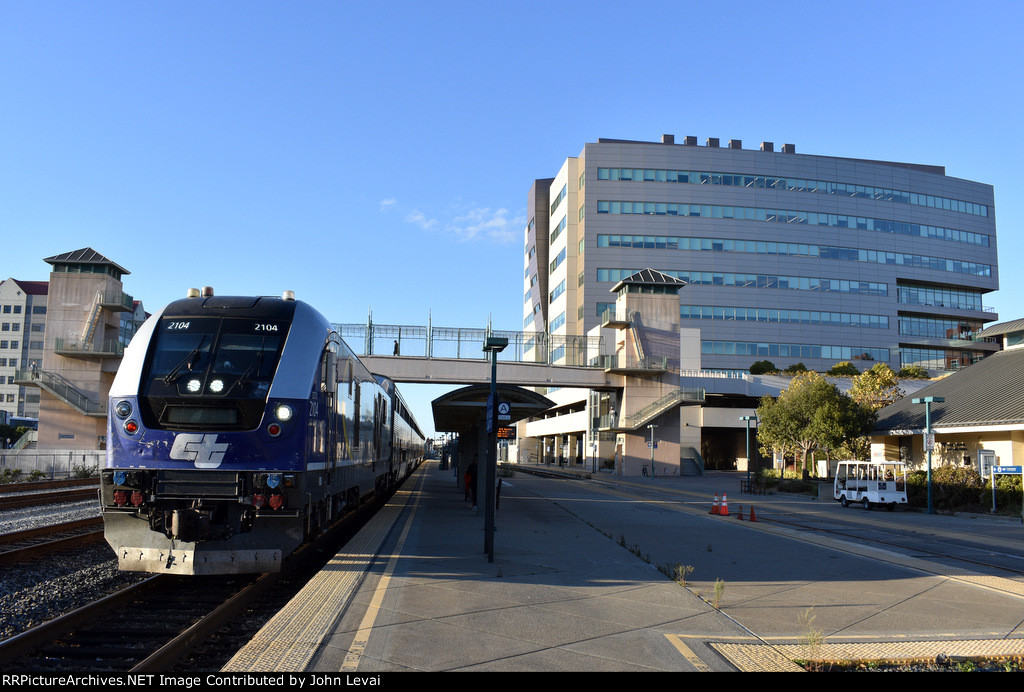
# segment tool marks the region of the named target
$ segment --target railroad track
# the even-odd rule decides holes
[[[999,563],[994,559],[983,559],[980,555],[986,553],[993,557],[1002,557],[1014,560],[1024,560],[1024,552],[1001,552],[992,547],[986,547],[982,551],[978,546],[963,542],[959,543],[951,542],[947,544],[952,548],[957,548],[963,551],[979,551],[979,557],[968,557],[952,549],[937,550],[925,547],[914,537],[908,537],[889,532],[883,537],[866,535],[864,531],[857,531],[851,528],[834,528],[824,527],[807,521],[803,515],[796,513],[772,513],[765,519],[771,523],[818,535],[824,535],[884,548],[903,551],[915,557],[938,560],[965,565],[971,568],[984,568],[994,575],[1012,579],[1024,577],[1024,566],[1015,566],[1004,561]]]
[[[132,586],[0,642],[0,670],[7,672],[111,671],[144,673],[173,670],[176,665],[193,672],[202,669],[216,670],[269,618],[357,532],[384,500],[380,500],[352,513],[318,540],[307,544],[287,558],[279,574],[194,577],[156,574]],[[199,647],[209,648],[212,652],[196,653]]]
[[[0,509],[14,509],[27,507],[78,501],[96,498],[99,487],[99,481],[96,477],[95,478],[69,479],[32,482],[0,484]]]
[[[0,495],[15,493],[32,492],[42,490],[46,490],[87,486],[98,487],[98,478],[91,478],[57,479],[44,481],[30,482],[8,483],[0,484]]]
[[[97,497],[98,484],[95,488],[67,490],[47,493],[31,493],[20,495],[6,495],[0,498],[0,509],[11,509],[61,503],[74,502],[84,500],[93,499]]]
[[[102,520],[99,516],[50,526],[3,534],[0,534],[0,566],[6,565],[40,556],[103,540]]]
[[[143,662],[163,653],[180,651],[185,641],[177,639],[205,621],[210,622],[211,613],[238,595],[248,584],[246,578],[187,578],[158,574],[112,595],[54,619],[0,643],[0,666],[9,671],[30,672],[85,671],[96,670],[141,672],[166,668],[163,663],[153,668],[141,667]]]
[[[783,507],[774,496],[752,501],[750,495],[738,495],[730,504],[734,512],[745,504],[748,509],[757,504],[758,521],[811,535],[826,536],[859,544],[892,550],[909,556],[963,566],[970,569],[984,569],[993,576],[1020,581],[1024,576],[1024,548],[1010,545],[1001,550],[995,546],[972,541],[970,536],[937,527],[933,529],[919,529],[924,535],[941,534],[943,548],[937,549],[923,542],[920,535],[912,534],[901,535],[888,519],[878,519],[873,515],[889,513],[853,509],[834,514],[821,511],[832,505],[810,506],[804,510]],[[641,500],[677,502],[696,507],[709,503],[706,498],[690,490],[645,488],[641,490],[605,483],[605,487]]]
[[[541,477],[574,480],[589,479],[591,474],[583,472],[566,471],[556,467],[548,468],[549,467],[512,464],[499,464],[499,470],[510,470],[519,473],[524,473]]]

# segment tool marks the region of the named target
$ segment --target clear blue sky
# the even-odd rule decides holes
[[[986,298],[1002,320],[1024,317],[1024,242],[1021,237],[1024,149],[1021,132],[1024,4],[1009,2],[535,2],[387,1],[105,2],[0,0],[0,278],[47,279],[45,257],[90,245],[131,271],[124,288],[152,310],[183,295],[189,286],[213,285],[220,294],[278,294],[288,288],[336,322],[364,322],[369,309],[378,323],[480,327],[514,329],[522,325],[522,245],[528,187],[599,137],[654,140],[664,133],[743,140],[749,148],[763,140],[795,144],[798,152],[944,165],[948,174],[994,185],[1002,289]],[[405,386],[418,418],[430,429],[429,390]]]

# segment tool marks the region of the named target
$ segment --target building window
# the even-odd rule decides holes
[[[747,174],[684,171],[660,169],[598,168],[598,180],[645,182],[667,182],[688,184],[713,185],[806,192],[879,200],[935,208],[984,217],[988,217],[988,206],[957,199],[878,187],[859,185],[851,183],[751,175]]]
[[[709,252],[722,252],[785,256],[809,257],[832,260],[906,266],[978,276],[991,276],[991,265],[951,259],[876,250],[798,243],[675,236],[607,235],[597,235],[598,247],[619,247]]]
[[[889,325],[888,316],[882,315],[801,310],[793,310],[715,306],[690,306],[684,305],[679,308],[682,319],[700,319],[773,323],[806,324],[833,326],[846,326],[881,329],[888,329]]]
[[[990,237],[985,234],[901,221],[825,213],[752,207],[672,203],[598,200],[596,211],[600,214],[625,215],[646,215],[713,218],[856,229],[937,239],[989,247]]]
[[[556,258],[552,261],[550,265],[550,269],[549,273],[553,274],[555,271],[566,258],[566,248],[563,248],[559,253]]]
[[[762,356],[801,358],[815,358],[838,361],[847,360],[889,361],[889,349],[866,347],[755,342],[701,341],[702,353],[710,355]]]
[[[567,193],[567,185],[563,185],[561,190],[552,202],[550,206],[550,214],[548,214],[553,216],[555,212],[562,200],[566,197]]]

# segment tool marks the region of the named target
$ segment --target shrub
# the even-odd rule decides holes
[[[985,485],[979,474],[973,467],[951,466],[941,466],[932,468],[932,506],[934,510],[951,511],[983,511],[986,504],[980,501]],[[908,474],[908,505],[919,507],[927,507],[927,471],[921,470]]]
[[[801,362],[796,364],[789,366],[783,370],[783,374],[796,374],[804,372],[807,372],[807,367]]]
[[[71,477],[81,479],[95,477],[99,475],[99,471],[97,467],[87,466],[84,464],[80,465],[75,465]]]
[[[757,375],[764,374],[774,374],[779,372],[779,370],[771,361],[765,360],[757,361],[751,365],[749,370],[751,374]]]
[[[930,379],[926,370],[920,365],[915,364],[901,368],[897,373],[897,377],[901,379]]]
[[[856,376],[860,374],[858,368],[848,361],[845,361],[834,364],[827,372],[828,375],[833,376]]]
[[[1018,516],[1022,513],[1022,493],[1021,476],[1016,474],[1002,474],[995,477],[995,504],[998,512]],[[991,508],[993,500],[992,484],[986,480],[978,501],[983,505]]]
[[[0,483],[12,483],[21,481],[22,471],[23,470],[19,469],[4,468],[0,474]]]

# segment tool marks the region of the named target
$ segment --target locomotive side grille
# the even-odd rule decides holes
[[[234,472],[216,471],[193,471],[165,470],[159,472],[157,479],[157,494],[162,497],[172,497],[179,496],[192,497],[196,496],[207,497],[235,497],[241,492],[241,480],[238,474]]]

